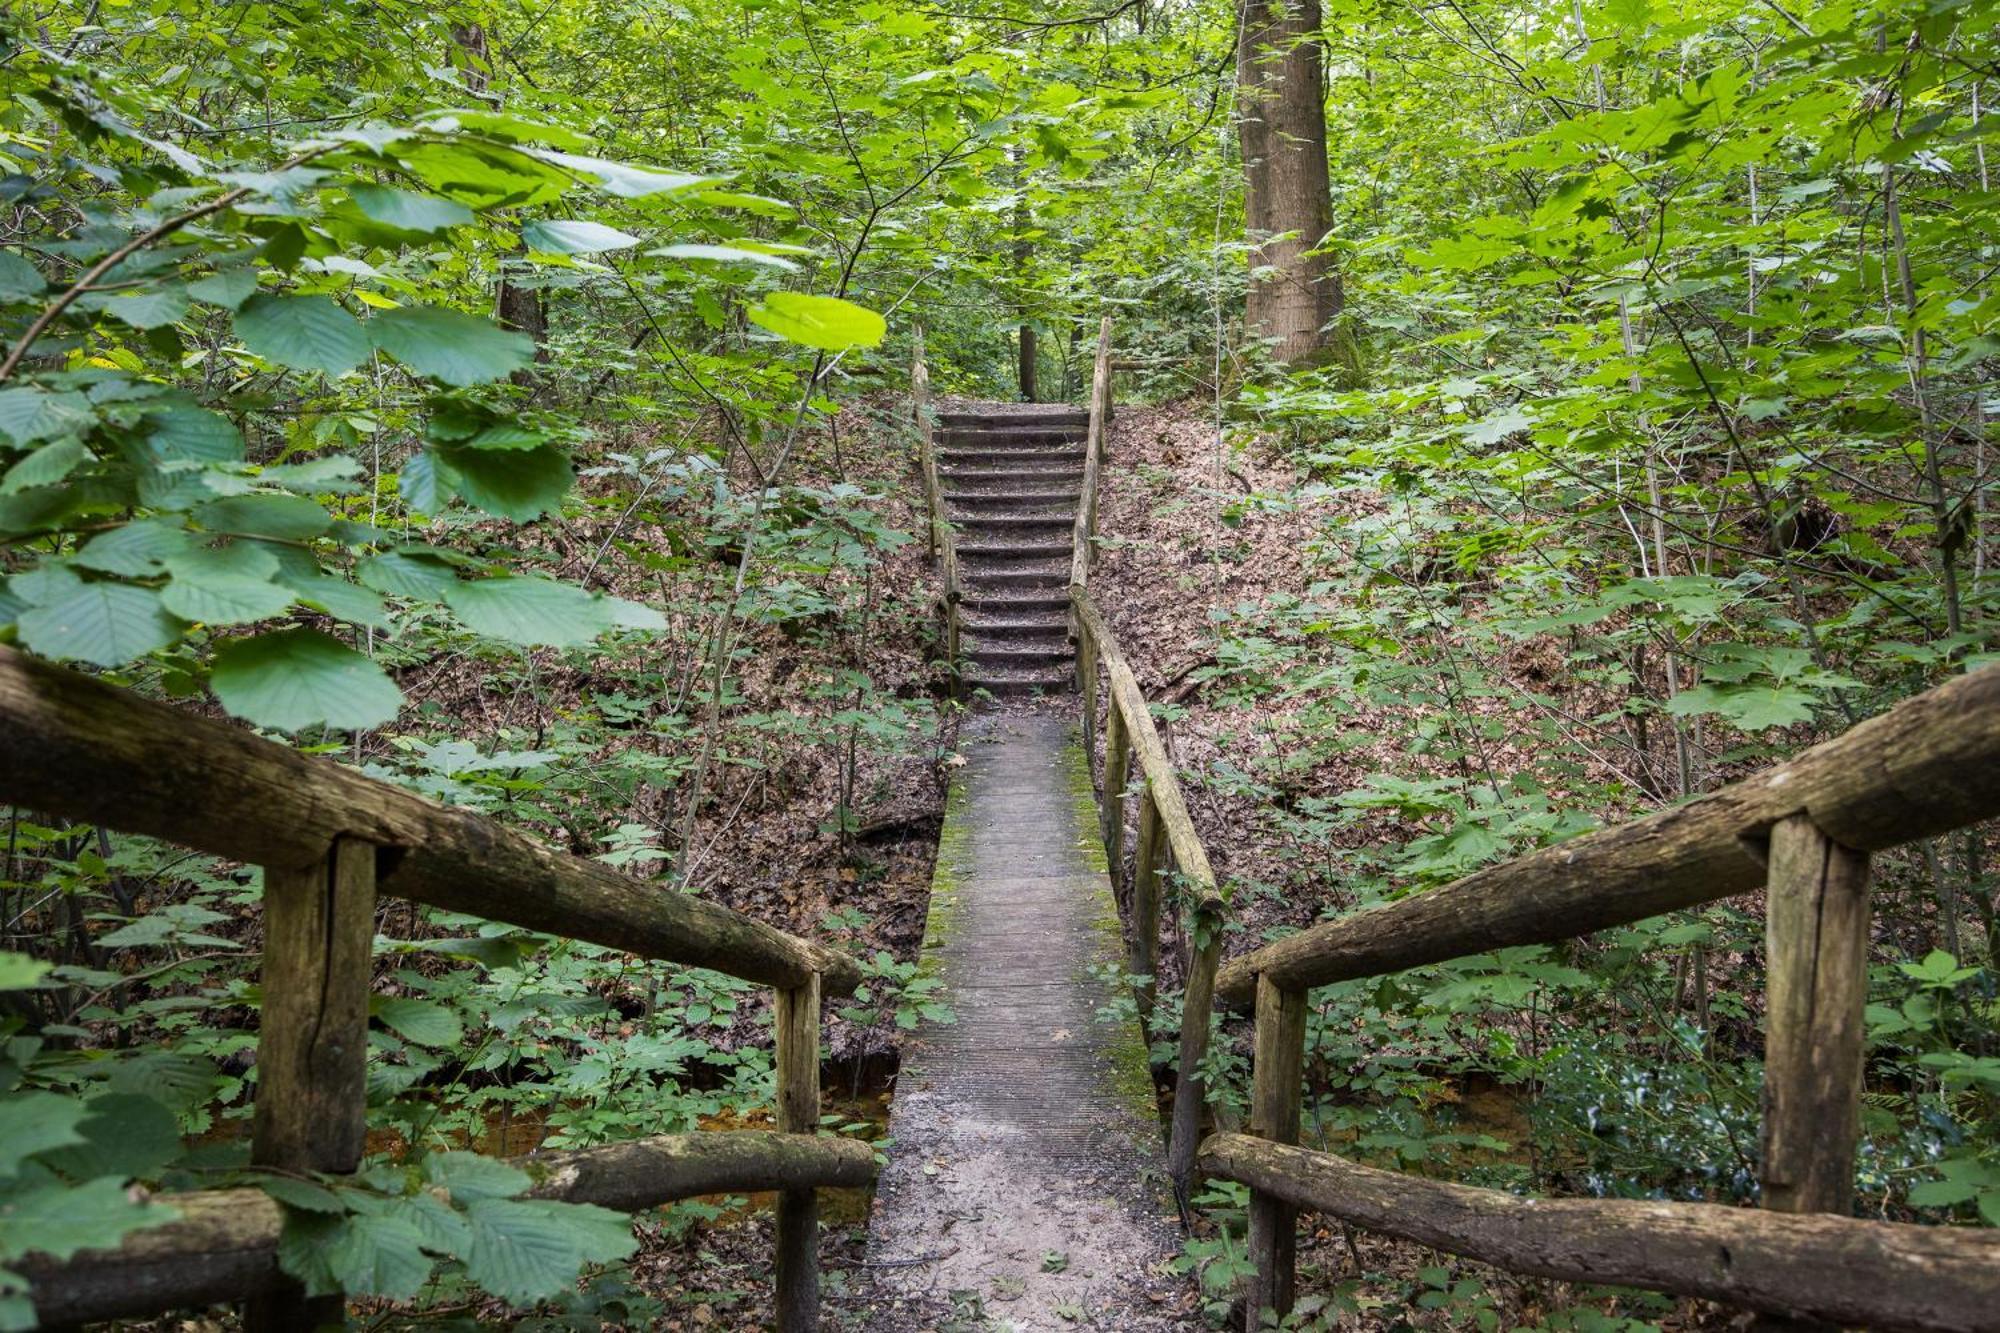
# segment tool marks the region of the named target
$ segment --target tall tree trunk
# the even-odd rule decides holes
[[[1239,136],[1245,181],[1246,225],[1252,275],[1246,306],[1246,321],[1252,331],[1274,341],[1274,357],[1284,365],[1314,359],[1328,343],[1326,328],[1343,307],[1341,283],[1327,255],[1311,253],[1332,227],[1323,91],[1319,0],[1242,0],[1237,49]]]
[[[1038,338],[1036,330],[1030,322],[1027,297],[1028,267],[1033,252],[1029,234],[1032,224],[1032,215],[1028,203],[1025,173],[1021,166],[1021,151],[1013,147],[1008,153],[1012,164],[1016,195],[1012,215],[1012,250],[1013,276],[1017,295],[1018,339],[1018,383],[1020,399],[1024,402],[1037,401]]]

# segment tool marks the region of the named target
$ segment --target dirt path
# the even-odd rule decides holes
[[[908,1046],[892,1111],[890,1160],[881,1180],[869,1256],[885,1315],[901,1326],[924,1327],[953,1316],[974,1326],[1026,1329],[1162,1329],[1182,1327],[1183,1282],[1163,1269],[1177,1247],[1165,1213],[1159,1128],[1137,1027],[1100,1021],[1096,1013],[1112,996],[1100,970],[1121,954],[1115,908],[1097,837],[1089,779],[1067,712],[1047,705],[975,717],[960,735],[966,762],[951,792],[922,959],[943,978],[956,1023],[925,1026]]]

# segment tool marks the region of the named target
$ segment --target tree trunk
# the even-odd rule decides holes
[[[1273,341],[1273,357],[1287,366],[1311,360],[1328,344],[1327,328],[1344,304],[1340,280],[1328,256],[1314,253],[1332,227],[1323,94],[1319,0],[1245,0],[1237,47],[1239,135],[1245,182],[1246,226],[1252,274],[1246,305],[1246,322],[1255,333]]]

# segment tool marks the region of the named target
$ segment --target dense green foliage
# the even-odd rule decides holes
[[[1228,7],[1164,0],[1009,17],[894,3],[309,1],[45,0],[0,21],[0,639],[237,719],[646,876],[700,890],[744,801],[822,778],[810,822],[845,849],[895,757],[929,758],[944,713],[931,679],[885,687],[880,644],[925,642],[923,593],[880,574],[904,543],[881,485],[842,450],[882,437],[918,322],[942,388],[1008,397],[1012,324],[1040,329],[1044,396],[1074,391],[1101,308],[1146,369],[1119,390],[1216,411],[1230,449],[1282,460],[1298,484],[1247,495],[1227,484],[1171,502],[1309,534],[1272,596],[1215,604],[1197,702],[1220,758],[1197,767],[1205,808],[1237,809],[1239,940],[1443,883],[1477,866],[1715,786],[1992,657],[2000,588],[1993,561],[1994,271],[2000,211],[1987,166],[1999,7],[1960,3],[1421,5],[1325,0],[1328,137],[1352,366],[1274,373],[1240,325],[1244,270]],[[593,1211],[527,1203],[499,1156],[517,1116],[562,1146],[738,1119],[769,1102],[769,1054],[744,1034],[748,987],[474,921],[395,907],[382,917],[370,1090],[380,1152],[352,1184],[265,1181],[291,1211],[290,1268],[315,1282],[450,1307],[474,1289],[590,1328],[633,1293],[575,1275],[631,1251],[627,1230]],[[1552,950],[1517,951],[1322,993],[1311,1026],[1312,1134],[1374,1160],[1536,1189],[1740,1200],[1754,1195],[1762,917],[1735,903]],[[122,1188],[234,1180],[253,1086],[256,872],[17,810],[0,887],[0,1327],[29,1326],[7,1264],[104,1242],[165,1216]],[[1881,860],[1862,1196],[1870,1213],[2000,1225],[2000,1040],[1990,839],[1979,829]],[[950,1012],[854,907],[781,924],[866,947],[871,986],[845,1016],[897,1028]],[[1428,1269],[1319,1290],[1328,1315],[1394,1301],[1492,1327],[1496,1297]],[[1222,1310],[1238,1267],[1232,1201],[1189,1249]],[[1240,1101],[1242,1050],[1216,1047],[1225,1115]]]

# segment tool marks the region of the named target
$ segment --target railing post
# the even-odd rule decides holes
[[[352,1173],[360,1164],[366,1133],[366,1037],[376,894],[376,847],[343,837],[320,860],[303,867],[265,866],[262,989],[252,1147],[253,1164],[290,1172]],[[289,1333],[344,1324],[344,1299],[339,1294],[309,1299],[298,1287],[249,1301],[245,1323],[255,1333]]]
[[[1306,993],[1302,990],[1284,990],[1262,974],[1257,979],[1250,1134],[1276,1143],[1296,1145],[1300,1132],[1303,1087]],[[1249,1206],[1248,1257],[1255,1267],[1247,1295],[1246,1330],[1256,1333],[1264,1327],[1260,1314],[1268,1308],[1281,1317],[1291,1309],[1294,1293],[1296,1233],[1296,1210],[1273,1196],[1252,1190]]]
[[[1852,1207],[1855,1152],[1859,1132],[1870,910],[1868,856],[1833,843],[1803,814],[1776,823],[1770,834],[1767,891],[1767,1004],[1761,1175],[1764,1207],[1775,1211],[1849,1213]]]
[[[1103,802],[1101,811],[1103,840],[1110,877],[1115,887],[1121,883],[1124,830],[1124,794],[1128,777],[1129,746],[1118,694],[1114,689],[1108,695],[1105,732],[1106,738],[1102,782]]]
[[[1171,1117],[1168,1164],[1184,1226],[1190,1221],[1201,1116],[1206,1101],[1205,1086],[1200,1071],[1209,1043],[1215,979],[1222,952],[1222,921],[1210,900],[1196,904],[1193,921],[1195,946],[1184,993],[1179,1046],[1177,1082]]]
[[[817,975],[799,987],[777,989],[774,999],[777,1096],[777,1127],[784,1132],[808,1134],[816,1132],[820,1113],[820,987]],[[780,1191],[777,1216],[776,1293],[777,1328],[783,1333],[812,1333],[819,1325],[819,1287],[817,1257],[819,1224],[816,1191],[806,1188]]]
[[[1082,746],[1087,766],[1095,767],[1097,721],[1097,669],[1096,644],[1088,632],[1079,625],[1075,627],[1076,641],[1075,657],[1080,699]]]
[[[1142,1030],[1150,1034],[1152,1015],[1157,993],[1161,892],[1160,883],[1164,828],[1149,780],[1140,797],[1140,813],[1130,916],[1132,934],[1129,969],[1133,975],[1148,978],[1139,987],[1137,999]]]

